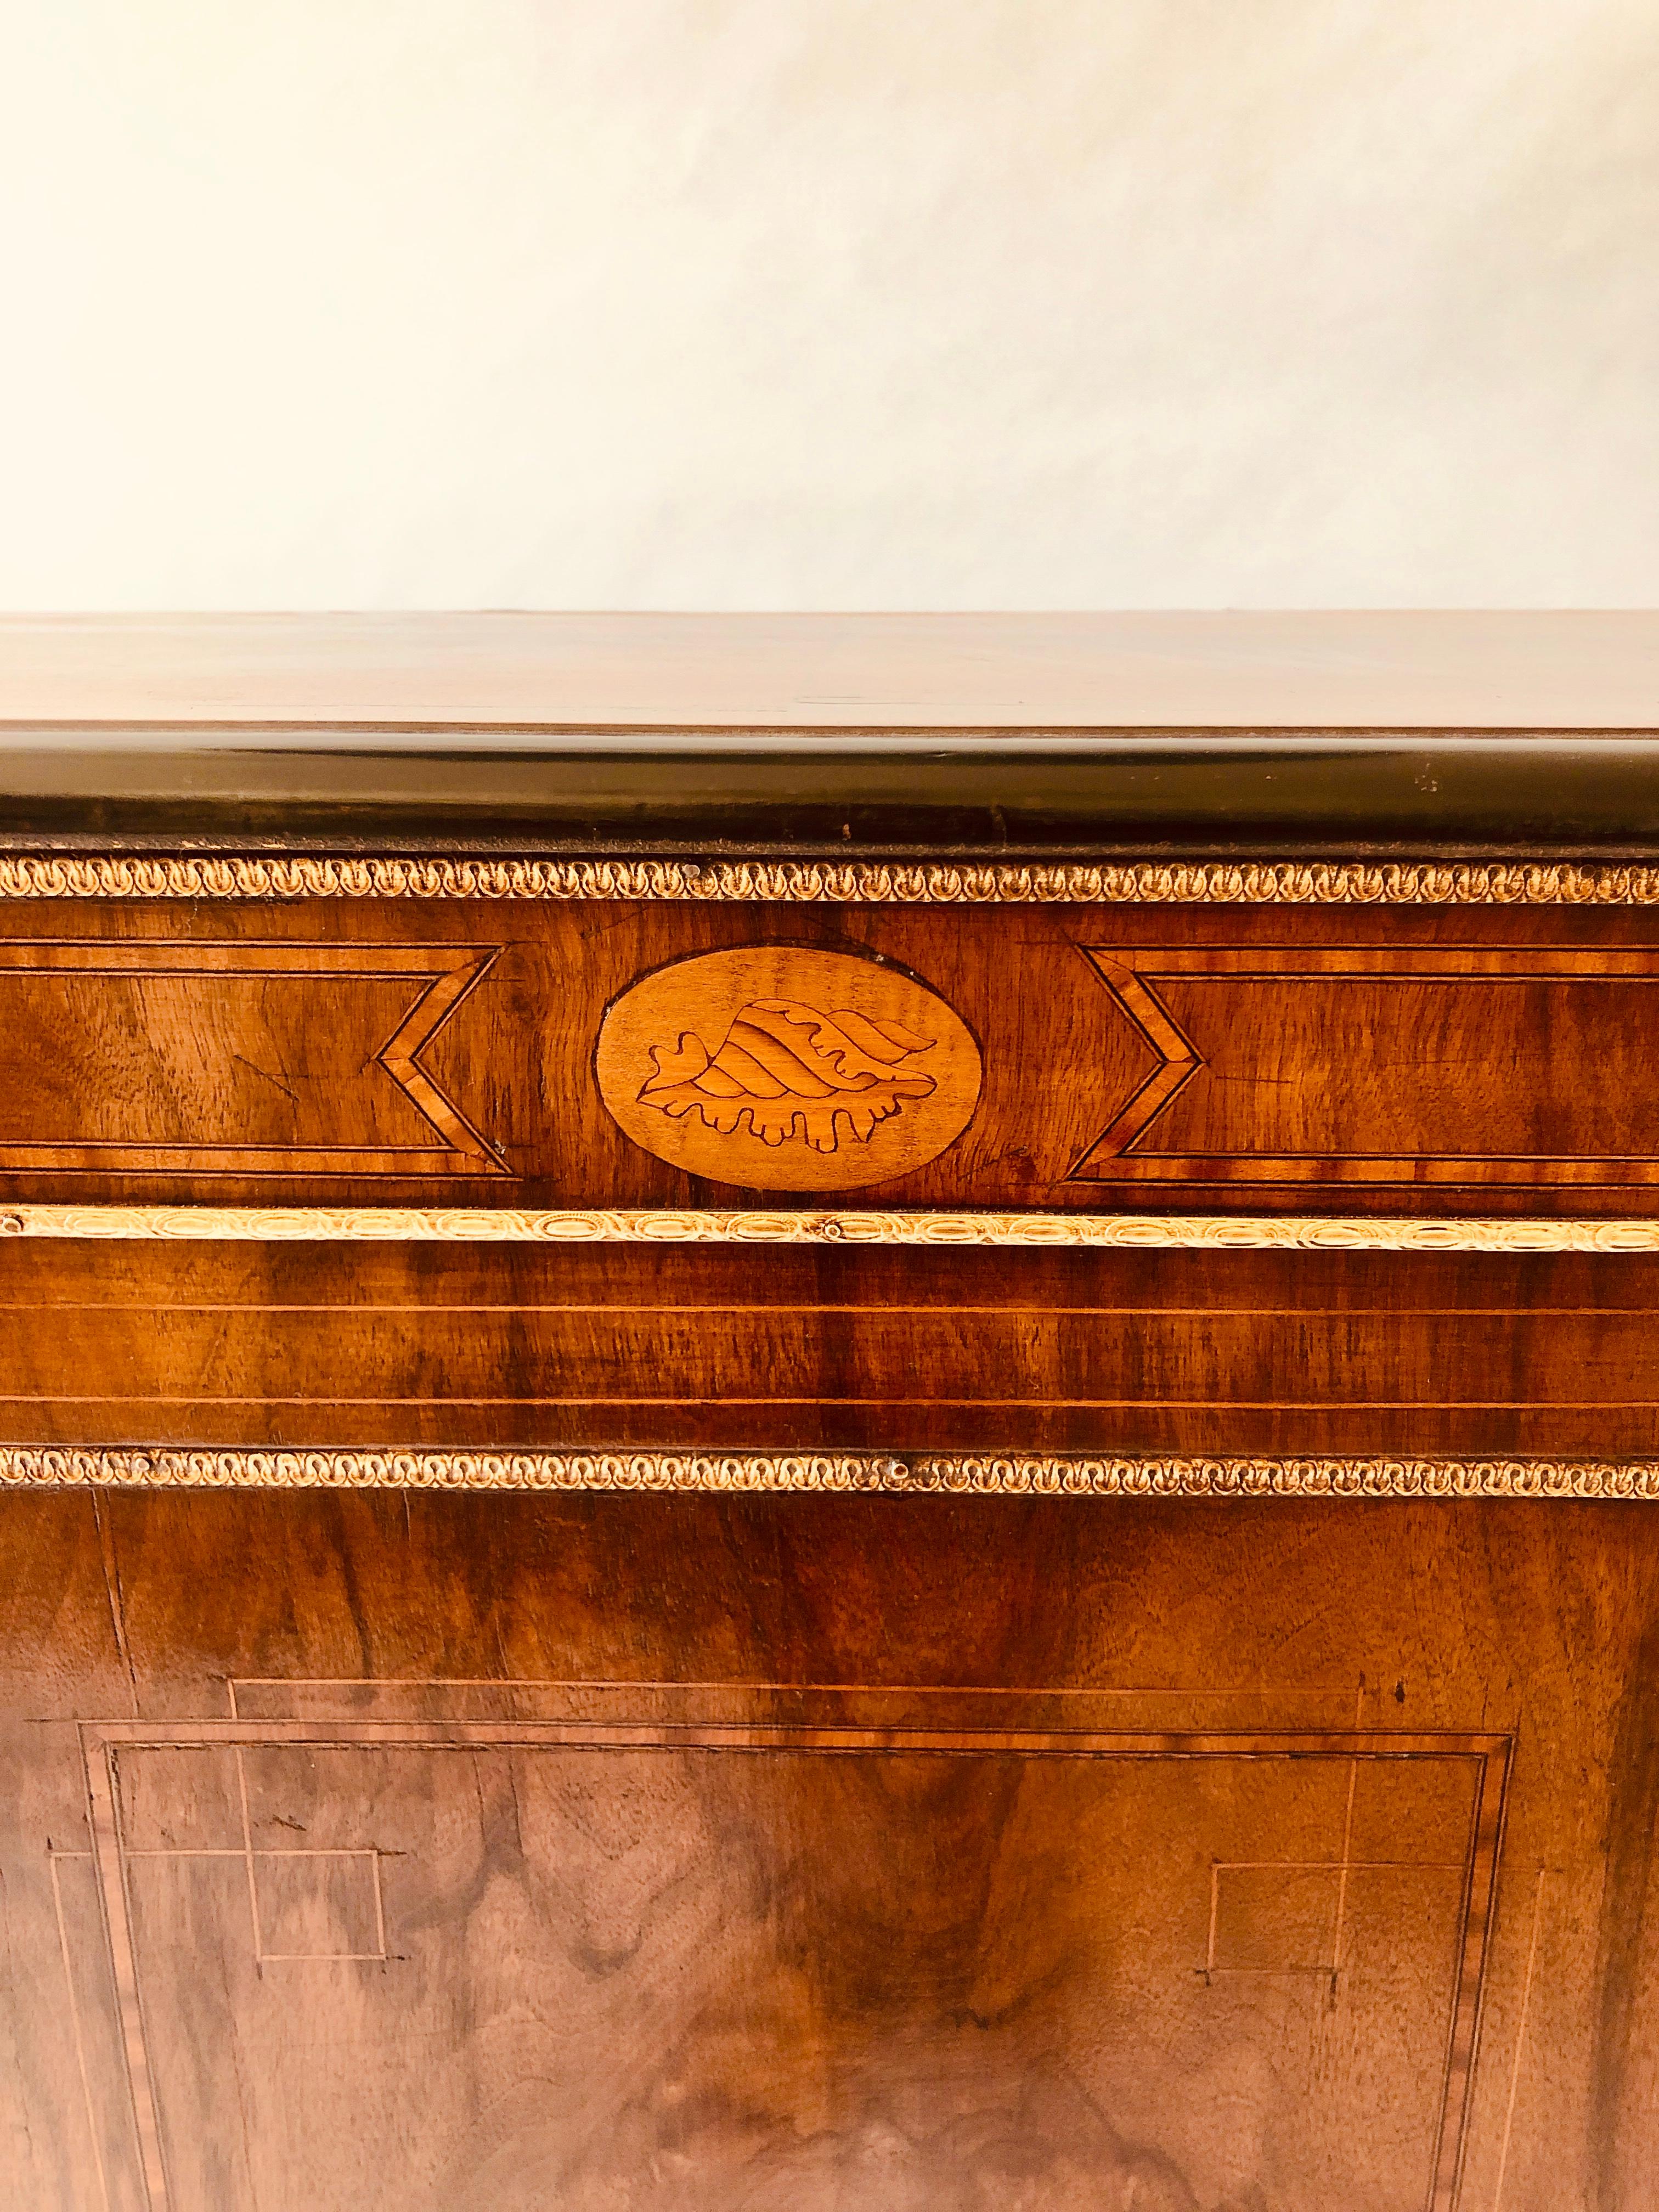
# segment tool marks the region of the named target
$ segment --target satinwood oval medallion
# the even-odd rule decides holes
[[[903,971],[867,958],[793,945],[750,945],[696,956],[646,975],[612,1003],[602,1021],[594,1063],[605,1104],[631,1139],[689,1173],[744,1187],[780,1190],[842,1189],[889,1180],[934,1159],[968,1127],[979,1097],[982,1072],[978,1046],[964,1022],[941,996]]]

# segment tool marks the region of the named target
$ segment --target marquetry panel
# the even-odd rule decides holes
[[[1153,1069],[1076,1169],[1078,1176],[1121,1184],[1163,1178],[1188,1184],[1429,1184],[1537,1189],[1659,1183],[1659,1088],[1651,1077],[1659,1026],[1659,951],[1550,946],[1266,945],[1091,949],[1089,955],[1121,1012],[1156,1057]]]
[[[394,901],[367,899],[261,903],[18,904],[0,958],[0,1199],[394,1204],[443,1198],[515,1207],[730,1207],[835,1196],[844,1206],[1052,1212],[1158,1208],[1629,1215],[1651,1210],[1659,1165],[1659,916],[1644,908],[960,906],[640,901]]]
[[[108,1243],[23,1239],[0,1247],[0,1443],[422,1446],[1020,1451],[1653,1457],[1659,1452],[1659,1260],[1651,1255],[1080,1250],[1059,1251],[693,1247]]]
[[[760,1189],[849,1188],[890,1180],[942,1154],[971,1121],[982,1084],[981,1058],[971,1032],[946,1001],[889,963],[793,945],[763,945],[702,954],[644,975],[608,1008],[595,1046],[594,1073],[605,1105],[630,1139],[648,1152],[694,1173]]]
[[[214,2115],[241,2098],[246,2134],[305,2204],[381,2203],[413,2107],[507,2203],[522,2202],[535,2177],[471,2109],[486,2081],[461,2069],[434,2082],[423,2059],[481,1948],[510,1960],[491,2004],[541,2019],[540,2063],[586,2086],[566,2122],[593,2141],[586,2201],[636,2200],[653,2160],[641,2137],[690,2103],[672,2199],[677,2208],[809,2202],[831,2162],[803,2121],[830,2088],[813,2054],[866,2011],[877,2016],[836,2096],[922,2112],[930,2094],[989,2106],[901,2157],[936,2199],[1030,2163],[1034,2125],[1053,2130],[1051,2185],[1141,2190],[1213,2160],[1200,2116],[1162,2120],[1186,2080],[1221,2069],[1265,2075],[1255,2121],[1292,2198],[1363,2201],[1380,2137],[1432,2208],[1449,2207],[1462,2154],[1511,1744],[1506,1736],[1380,1729],[907,1728],[899,1746],[880,1727],[478,1717],[488,1694],[438,1720],[410,1720],[406,1698],[336,1694],[298,1682],[305,1717],[264,1683],[259,1717],[95,1724],[84,1730],[92,1851],[58,1870],[101,1898],[112,1948],[121,2051],[151,2205],[211,2203],[224,2171]],[[1117,2123],[1021,2081],[1024,2037],[1009,2004],[1044,1978],[1050,2008]],[[744,2034],[770,2039],[777,2057],[770,2095],[734,2130],[710,2023],[742,1991]],[[511,1799],[526,1897],[477,1897]],[[1347,2002],[1340,2057],[1297,2033],[1308,1991]],[[970,1924],[939,1863],[952,1849],[981,1863],[982,1905]],[[632,2061],[665,2046],[678,2060],[637,2112]],[[891,2081],[894,2058],[914,2042],[946,2081]],[[1000,1880],[988,1850],[990,1820],[1022,1877]],[[306,2124],[321,2108],[349,2123],[349,2147]],[[852,2154],[892,2167],[872,2120]],[[978,2020],[941,2035],[938,2014],[955,1999]],[[1127,1828],[1146,1839],[1130,1860],[1113,1847]],[[888,1955],[848,1953],[849,1928]],[[296,2002],[310,2015],[302,2045],[291,2033]]]
[[[1645,2056],[1659,2019],[1659,1902],[1650,1698],[1656,1640],[1650,1509],[1573,1505],[1035,1501],[175,1497],[0,1498],[0,1761],[9,1972],[0,1984],[0,2194],[37,2212],[233,2212],[639,2207],[639,2212],[837,2212],[850,2198],[947,2212],[980,2194],[1180,2212],[1554,2212],[1565,2203],[1639,2212],[1658,2148]]]
[[[428,1073],[421,1056],[491,965],[493,947],[137,940],[96,943],[42,940],[0,942],[0,1172],[304,1176],[500,1174],[492,1146]]]

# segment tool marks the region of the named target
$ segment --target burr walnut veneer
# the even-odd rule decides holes
[[[1644,2212],[1659,2141],[1659,629],[1608,617],[537,618],[0,625],[0,2201],[34,2212]]]

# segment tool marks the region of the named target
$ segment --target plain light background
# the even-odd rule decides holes
[[[480,607],[833,608],[1638,605],[1659,601],[1659,9],[1651,0],[0,0],[0,606],[20,610]]]

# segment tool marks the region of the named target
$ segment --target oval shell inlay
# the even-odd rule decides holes
[[[611,1115],[635,1143],[685,1171],[744,1188],[785,1190],[845,1189],[892,1179],[936,1158],[968,1126],[980,1092],[982,1064],[971,1031],[943,998],[902,971],[863,957],[790,945],[755,945],[699,955],[645,975],[610,1006],[602,1024],[594,1064],[602,1096]]]

